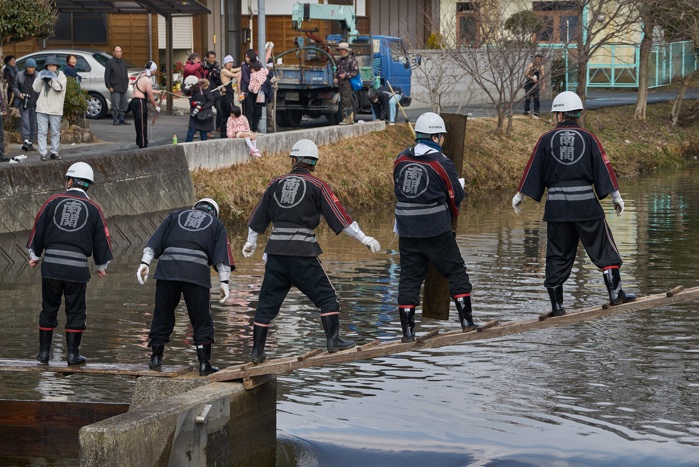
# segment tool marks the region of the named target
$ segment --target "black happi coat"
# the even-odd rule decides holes
[[[535,147],[520,182],[519,191],[539,202],[547,188],[548,190],[544,216],[544,221],[561,222],[575,222],[605,218],[604,212],[598,200],[604,198],[618,189],[618,182],[611,163],[598,139],[591,133],[572,121],[562,121],[552,130],[542,135]]]
[[[79,189],[70,189],[64,193],[52,196],[44,204],[38,212],[27,246],[38,257],[44,256],[41,267],[42,278],[81,283],[89,282],[90,277],[87,258],[94,255],[95,264],[104,265],[113,259],[109,234],[101,208],[89,199],[86,193]]]
[[[321,214],[331,229],[337,234],[350,225],[353,221],[327,183],[315,177],[305,168],[295,168],[289,173],[271,181],[247,223],[254,232],[263,233],[271,222],[274,225],[264,252],[270,255],[299,256],[318,256],[323,252],[316,240],[313,230],[319,225]]]
[[[210,267],[222,263],[230,266],[233,271],[235,267],[232,257],[226,229],[221,221],[207,212],[196,209],[185,209],[172,213],[167,217],[148,241],[147,246],[153,250],[155,258],[159,259],[154,278],[158,280],[178,281],[192,283],[207,288],[211,288]]]

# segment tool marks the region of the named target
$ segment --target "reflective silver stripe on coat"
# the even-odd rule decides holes
[[[437,213],[444,211],[448,209],[446,205],[442,204],[437,206],[424,208],[403,209],[399,209],[400,204],[412,204],[410,203],[398,203],[395,212],[396,216],[410,216],[427,215]],[[418,206],[424,206],[423,204]]]
[[[52,249],[46,249],[43,262],[83,268],[88,268],[87,256],[81,253],[66,250]]]
[[[271,232],[272,234],[279,233],[302,233],[310,235],[314,235],[314,234],[313,230],[304,228],[292,228],[274,227]]]
[[[270,241],[300,241],[304,242],[317,243],[317,241],[313,230],[304,228],[292,228],[274,227],[271,232],[269,238]]]
[[[175,247],[167,247],[164,252],[165,254],[172,253],[178,253],[195,255],[200,256],[204,258],[208,258],[207,254],[199,250],[195,250],[191,249]]]
[[[547,198],[548,200],[579,201],[592,199],[596,199],[596,195],[593,191],[591,186],[572,186],[568,187],[553,187],[549,188],[549,192]]]
[[[87,256],[81,253],[71,251],[55,249],[46,249],[45,252],[46,255],[53,255],[64,256],[81,259],[83,260],[87,260]]]
[[[315,236],[293,235],[277,235],[271,234],[268,240],[285,241],[300,241],[316,243],[317,241]]]
[[[174,247],[167,247],[159,259],[162,261],[175,260],[180,261],[191,262],[202,265],[209,268],[208,256],[203,252],[198,250]]]
[[[78,267],[87,267],[88,265],[87,261],[78,261],[49,256],[45,256],[43,261],[46,263],[60,264],[62,265]]]

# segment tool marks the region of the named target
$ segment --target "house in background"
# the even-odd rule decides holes
[[[154,59],[161,65],[165,63],[166,40],[165,19],[155,8],[169,7],[168,13],[172,14],[172,37],[173,63],[184,60],[193,50],[203,55],[209,50],[215,50],[220,61],[227,54],[233,55],[238,65],[244,51],[251,47],[257,49],[257,0],[204,0],[184,2],[178,0],[121,2],[116,0],[56,0],[59,16],[54,37],[43,39],[33,39],[4,47],[4,52],[18,57],[38,50],[56,48],[90,48],[110,52],[116,44],[122,46],[124,59],[138,66]],[[357,23],[359,32],[398,36],[417,48],[422,48],[429,34],[424,13],[435,8],[438,0],[317,0],[305,2],[353,6],[357,15]],[[266,40],[274,42],[277,53],[294,47],[294,38],[302,34],[291,27],[291,9],[294,2],[287,0],[265,0]],[[303,25],[318,29],[317,34],[321,36],[340,32],[337,24],[324,20]]]
[[[581,25],[589,24],[590,12],[586,9],[578,15],[578,2],[561,0],[500,0],[497,4],[504,19],[519,11],[527,10],[532,11],[544,21],[545,28],[540,31],[536,38],[543,52],[548,55],[548,64],[554,69],[547,75],[553,78],[552,88],[559,90],[574,90],[577,85],[576,39],[583,29]],[[614,42],[603,46],[592,56],[587,65],[587,87],[614,88],[638,88],[639,49],[642,36],[640,23],[616,38]],[[439,24],[432,29],[467,49],[481,46],[480,27],[487,7],[492,1],[472,1],[440,0],[438,9]],[[697,68],[691,41],[668,43],[658,40],[663,35],[658,35],[650,59],[649,87],[657,87],[667,85],[677,78],[684,76]]]

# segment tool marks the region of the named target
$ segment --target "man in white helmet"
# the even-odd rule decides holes
[[[48,364],[51,357],[51,347],[54,329],[58,326],[57,315],[62,299],[65,298],[67,355],[68,365],[85,364],[86,360],[79,352],[83,332],[86,328],[86,287],[90,277],[88,258],[94,256],[96,273],[100,277],[105,277],[108,264],[113,258],[109,234],[101,208],[89,198],[86,192],[94,180],[93,170],[87,163],[77,162],[70,166],[65,175],[66,192],[48,198],[38,213],[27,244],[30,267],[36,267],[41,261],[42,289],[42,306],[39,319],[39,331],[40,349],[37,358],[40,363]]]
[[[148,147],[148,102],[151,103],[156,113],[160,113],[161,109],[155,99],[153,91],[151,77],[156,73],[158,68],[156,63],[152,61],[148,61],[145,66],[145,70],[137,77],[134,83],[132,97],[129,106],[133,114],[136,133],[136,143],[139,148],[143,148]]]
[[[517,193],[511,202],[515,212],[519,213],[524,194],[539,202],[548,188],[548,192],[543,221],[547,222],[546,286],[552,306],[551,316],[561,316],[565,314],[562,285],[568,279],[576,257],[578,242],[582,242],[591,260],[602,271],[612,306],[635,300],[635,295],[626,293],[622,290],[619,269],[622,262],[599,200],[611,195],[617,215],[622,216],[624,206],[615,172],[608,157],[596,136],[579,126],[578,119],[583,109],[582,101],[574,92],[566,91],[557,95],[552,104],[552,110],[557,126],[541,136],[526,167]]]
[[[326,334],[328,351],[333,352],[354,347],[354,341],[341,339],[339,335],[339,318],[340,306],[336,292],[318,258],[322,251],[316,240],[314,230],[319,224],[321,214],[331,229],[337,234],[343,232],[356,239],[375,253],[380,250],[380,243],[372,237],[366,236],[346,211],[327,183],[312,175],[319,158],[317,146],[311,140],[301,139],[294,144],[290,153],[292,169],[290,173],[276,178],[271,182],[248,220],[249,232],[247,241],[243,249],[244,256],[251,257],[256,248],[258,234],[264,233],[271,222],[273,226],[265,251],[267,257],[264,278],[254,319],[253,345],[251,361],[258,364],[266,359],[264,348],[271,321],[276,317],[285,298],[291,287],[295,286],[311,300],[320,310],[320,317]]]
[[[156,280],[155,307],[149,335],[149,347],[153,348],[149,367],[156,371],[162,367],[164,347],[169,341],[175,324],[175,310],[183,295],[194,332],[193,339],[199,363],[199,372],[202,377],[219,370],[211,364],[212,345],[215,341],[214,326],[210,311],[211,266],[215,267],[219,275],[220,304],[229,299],[229,276],[235,267],[225,226],[219,219],[219,206],[212,198],[203,198],[195,203],[193,207],[173,212],[162,223],[147,243],[137,273],[137,280],[142,286],[146,281],[150,271],[150,264],[153,258],[159,258],[158,265],[154,276]]]
[[[415,124],[416,146],[408,148],[399,154],[394,164],[394,192],[397,199],[395,211],[396,221],[395,228],[399,238],[400,263],[401,269],[398,295],[399,313],[403,333],[402,342],[411,342],[415,340],[414,323],[415,308],[420,302],[420,290],[427,273],[428,262],[432,262],[440,274],[448,279],[450,295],[455,301],[462,330],[474,327],[470,294],[472,287],[452,227],[452,218],[458,217],[460,204],[465,197],[464,180],[459,178],[454,163],[442,153],[446,130],[444,120],[436,113],[426,112],[419,117]]]

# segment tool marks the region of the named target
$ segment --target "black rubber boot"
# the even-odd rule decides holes
[[[619,268],[611,268],[603,271],[604,281],[608,291],[611,306],[613,306],[637,300],[635,294],[626,293],[622,290],[621,285],[620,272]]]
[[[212,344],[200,344],[196,346],[197,351],[197,355],[199,362],[199,372],[200,376],[206,376],[213,373],[217,372],[219,369],[210,363],[212,348]]]
[[[268,326],[262,326],[254,325],[253,334],[253,348],[251,354],[251,361],[256,364],[263,363],[266,359],[266,355],[264,351],[265,346],[269,328]]]
[[[68,365],[78,365],[86,363],[86,358],[80,355],[79,350],[80,345],[83,333],[81,332],[66,332],[66,338],[68,351],[68,355],[67,359]]]
[[[473,320],[472,313],[472,309],[471,300],[470,296],[465,296],[463,297],[455,298],[454,300],[456,305],[461,326],[463,331],[465,331],[470,328],[475,328],[476,326]]]
[[[562,316],[566,314],[565,309],[562,305],[563,303],[563,296],[562,285],[551,288],[547,287],[547,289],[552,307],[552,311],[548,315],[552,317]]]
[[[52,344],[53,330],[45,330],[39,329],[40,349],[36,359],[43,364],[48,364],[51,357],[51,348]]]
[[[341,350],[349,349],[355,346],[355,342],[352,340],[344,340],[339,337],[339,314],[330,314],[332,315],[321,316],[321,319],[327,340],[327,349],[330,354]]]
[[[414,317],[415,313],[415,307],[399,307],[399,313],[402,331],[403,333],[401,340],[404,343],[415,342],[415,335],[414,331],[415,325]]]
[[[160,370],[162,366],[163,361],[164,345],[152,345],[152,352],[151,359],[148,367],[152,370]]]

